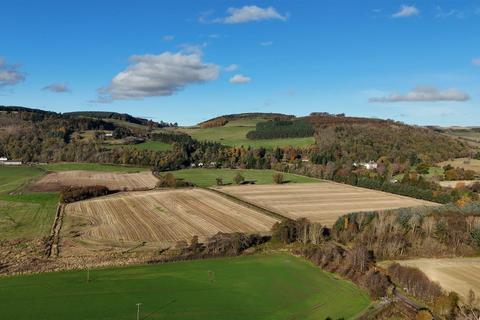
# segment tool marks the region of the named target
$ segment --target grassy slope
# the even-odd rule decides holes
[[[256,140],[250,140],[246,138],[246,134],[250,131],[254,130],[257,122],[264,121],[263,119],[245,119],[241,120],[231,121],[222,127],[208,128],[185,128],[181,130],[199,141],[215,141],[228,146],[244,146],[272,148],[289,146],[300,147],[308,146],[314,143],[314,137],[300,138],[274,139]]]
[[[324,319],[329,316],[335,319],[342,317],[350,319],[368,306],[369,298],[352,283],[338,279],[302,259],[284,253],[265,256],[252,256],[173,263],[158,265],[96,270],[91,271],[91,282],[87,283],[85,271],[79,271],[11,277],[0,279],[0,308],[4,319],[134,319],[136,314],[136,303],[141,303],[141,318],[157,319]],[[214,273],[214,281],[210,282],[209,271]]]
[[[126,147],[139,149],[140,150],[164,151],[166,151],[172,150],[172,145],[170,144],[159,141],[155,141],[149,140],[151,141],[146,141],[141,143],[132,145],[120,144],[117,145],[113,144],[109,145],[105,145],[105,147],[110,148]]]
[[[233,178],[238,172],[247,180],[254,180],[258,184],[273,184],[273,175],[277,172],[272,170],[235,169],[182,169],[184,170],[170,171],[177,177],[192,182],[201,187],[208,187],[216,185],[216,178],[222,178],[224,184],[233,183]],[[284,182],[297,183],[318,182],[320,180],[302,176],[284,173]]]
[[[0,166],[0,239],[8,239],[24,237],[27,238],[34,238],[48,235],[50,229],[55,215],[56,207],[58,200],[58,193],[53,193],[18,194],[12,195],[8,193],[18,189],[29,181],[41,175],[43,171],[37,168],[31,167],[4,167]]]
[[[126,166],[105,164],[87,163],[51,163],[49,164],[39,166],[44,170],[51,171],[59,171],[82,170],[94,171],[111,172],[138,172],[151,170],[146,167],[140,167]]]

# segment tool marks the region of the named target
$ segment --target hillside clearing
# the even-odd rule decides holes
[[[201,189],[182,189],[180,190],[163,190],[123,193],[105,197],[73,203],[66,206],[66,225],[71,226],[61,231],[66,235],[73,232],[81,234],[80,240],[89,242],[110,243],[117,245],[137,243],[142,241],[163,244],[171,244],[181,240],[190,241],[196,234],[201,240],[220,232],[230,233],[234,232],[261,233],[268,233],[273,225],[278,220],[254,210],[240,205],[212,192]]]
[[[149,140],[141,143],[135,144],[106,144],[104,145],[105,147],[110,149],[123,147],[126,148],[132,148],[140,150],[164,151],[167,151],[172,150],[173,146],[170,144],[164,142],[158,141]]]
[[[135,319],[136,304],[141,303],[141,319],[195,319],[199,320],[208,319],[301,319],[352,318],[363,311],[370,303],[368,296],[351,282],[339,279],[331,274],[325,272],[302,259],[282,252],[282,254],[260,255],[172,263],[157,265],[91,270],[90,274],[91,282],[86,282],[86,271],[59,272],[25,276],[16,276],[0,279],[0,307],[3,318],[21,320],[41,318],[46,320],[61,319]]]
[[[331,227],[341,215],[353,212],[381,210],[428,205],[437,205],[430,202],[378,191],[325,181],[320,183],[273,185],[251,185],[216,187],[217,190],[224,192],[256,205],[278,213],[291,219],[305,218]]]
[[[89,171],[76,170],[72,171],[53,172],[45,175],[28,186],[28,190],[42,192],[61,191],[63,188],[73,186],[77,187],[101,185],[107,187],[111,190],[145,190],[154,188],[158,180],[152,173],[147,171],[138,173],[111,173],[95,171]]]
[[[477,297],[480,296],[480,279],[478,275],[480,274],[480,258],[476,257],[477,258],[456,258],[434,259],[420,259],[397,261],[399,263],[405,266],[416,267],[425,273],[432,281],[437,282],[445,289],[450,291],[454,291],[461,295],[463,298],[467,298],[470,288],[475,292]]]
[[[246,137],[247,132],[255,130],[256,123],[267,120],[259,118],[255,118],[253,119],[248,119],[234,120],[229,122],[224,126],[209,128],[202,128],[198,127],[184,128],[178,129],[181,131],[188,134],[193,138],[200,141],[211,141],[218,142],[224,145],[238,147],[242,146],[246,147],[250,146],[256,148],[260,147],[269,148],[293,146],[294,147],[306,147],[315,143],[314,137],[298,138],[272,139],[251,140]]]
[[[272,170],[239,169],[185,169],[171,172],[177,177],[189,181],[200,187],[205,187],[216,186],[216,178],[222,178],[223,184],[233,184],[233,179],[236,174],[240,174],[244,177],[246,181],[253,181],[257,184],[273,184],[273,175],[279,172]],[[317,182],[320,180],[309,177],[285,173],[283,173],[285,183],[300,183]]]

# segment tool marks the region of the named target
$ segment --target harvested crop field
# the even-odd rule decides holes
[[[155,187],[158,180],[151,172],[129,173],[106,172],[76,170],[74,171],[66,171],[49,173],[32,183],[28,188],[29,191],[45,192],[60,191],[65,187],[76,186],[87,186],[100,185],[108,187],[111,190],[147,190]]]
[[[380,210],[429,205],[437,204],[425,201],[383,192],[326,181],[319,183],[272,185],[248,185],[219,187],[215,189],[234,196],[240,199],[275,212],[292,219],[305,218],[331,227],[339,217],[345,214],[354,212]]]
[[[477,297],[480,296],[480,277],[478,276],[480,273],[480,258],[476,257],[477,258],[458,258],[436,259],[421,259],[398,261],[401,265],[416,267],[425,273],[432,281],[437,282],[445,289],[451,291],[455,291],[463,297],[467,297],[470,289],[471,289],[475,292]]]
[[[163,190],[123,193],[105,197],[73,203],[66,206],[66,224],[70,230],[64,230],[65,234],[75,233],[80,235],[80,240],[85,242],[102,244],[127,245],[142,242],[164,244],[169,244],[184,240],[190,241],[195,235],[202,239],[213,235],[219,232],[268,232],[277,220],[271,217],[231,201],[222,196],[206,190],[198,189],[184,189],[180,190]]]

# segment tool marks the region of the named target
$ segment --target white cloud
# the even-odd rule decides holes
[[[273,41],[264,41],[266,42],[261,42],[260,45],[263,46],[271,46],[273,43]]]
[[[168,42],[169,41],[175,40],[173,39],[176,38],[172,35],[165,35],[164,37],[163,35],[163,40]]]
[[[397,18],[405,17],[409,17],[417,15],[420,13],[418,9],[415,6],[411,5],[413,6],[402,5],[399,11],[393,14],[392,17]]]
[[[176,53],[166,52],[158,55],[135,55],[130,58],[131,65],[125,70],[115,76],[108,87],[99,89],[99,102],[107,102],[112,100],[125,99],[141,99],[145,97],[160,96],[169,96],[191,84],[203,83],[214,80],[218,77],[219,71],[219,66],[211,63],[203,63],[201,54],[195,53],[188,54],[183,52]]]
[[[12,86],[24,81],[25,79],[25,74],[20,71],[19,70],[19,65],[8,65],[4,59],[0,57],[0,87],[7,86]]]
[[[225,67],[224,70],[227,72],[231,72],[235,71],[239,68],[238,65],[234,64],[232,64],[230,65]]]
[[[466,101],[470,99],[469,95],[457,89],[453,88],[441,91],[436,88],[432,87],[417,87],[405,94],[401,94],[396,92],[390,94],[386,96],[376,97],[369,98],[369,102],[379,102],[383,103],[388,102],[388,103],[395,102],[427,102],[450,101]]]
[[[240,8],[234,8],[232,7],[227,9],[227,17],[214,19],[212,22],[228,24],[237,24],[257,21],[268,20],[277,20],[286,21],[288,18],[288,14],[281,14],[273,7],[262,8],[254,5],[250,6],[244,6]],[[202,16],[200,21],[205,22],[205,16]]]
[[[472,59],[472,64],[479,66],[480,66],[480,58],[475,58],[477,59]]]
[[[229,82],[233,84],[242,84],[249,83],[251,80],[251,78],[240,74],[237,74],[230,78]]]
[[[67,83],[53,83],[41,89],[44,90],[50,91],[56,93],[62,93],[69,92],[71,91]]]

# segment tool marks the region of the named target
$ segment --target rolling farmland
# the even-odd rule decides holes
[[[397,261],[399,263],[406,266],[415,267],[424,272],[432,281],[437,282],[445,289],[450,291],[454,291],[458,293],[463,297],[467,297],[469,290],[472,289],[476,294],[476,296],[480,296],[480,279],[478,276],[480,273],[480,258],[476,257],[477,258],[457,258],[435,259],[420,259]]]
[[[80,232],[82,240],[94,243],[132,244],[144,241],[162,244],[173,243],[182,240],[190,241],[195,234],[201,239],[211,236],[219,232],[268,232],[277,220],[271,217],[231,201],[210,191],[199,189],[183,189],[181,190],[167,190],[123,193],[105,197],[73,203],[66,206],[66,222],[70,230]]]
[[[65,171],[50,173],[42,177],[30,185],[28,190],[35,191],[40,191],[44,192],[59,191],[65,187],[74,186],[87,186],[100,185],[108,187],[111,190],[145,190],[154,188],[158,180],[152,173],[147,171],[138,173],[125,173],[89,171],[76,170],[74,171]]]
[[[380,210],[428,205],[437,205],[430,202],[378,191],[325,181],[320,183],[272,185],[252,185],[217,187],[217,190],[227,193],[246,201],[293,219],[304,218],[330,226],[334,224],[338,217],[347,213],[363,211]]]

